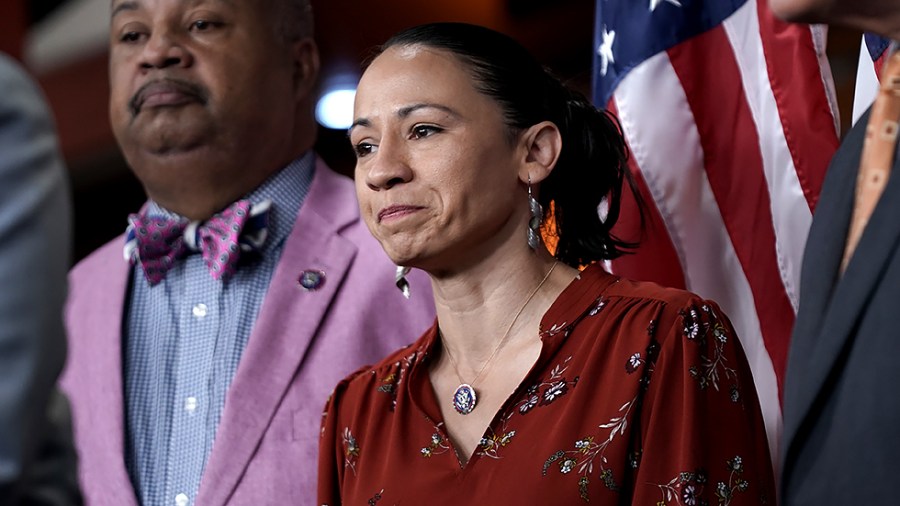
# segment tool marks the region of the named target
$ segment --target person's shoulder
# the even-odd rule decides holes
[[[346,410],[355,411],[357,405],[364,402],[369,395],[376,395],[380,393],[394,393],[400,379],[419,357],[423,337],[416,342],[398,349],[374,364],[361,367],[346,377],[337,384],[329,398],[329,402],[337,411]]]
[[[420,353],[422,348],[422,342],[425,336],[422,336],[414,343],[400,347],[377,362],[373,364],[362,367],[345,378],[344,382],[348,384],[368,384],[374,379],[387,377],[399,373],[401,369],[405,369],[414,361]],[[429,329],[426,333],[426,335],[432,331]]]
[[[670,307],[679,308],[684,308],[703,303],[704,299],[695,293],[682,289],[664,286],[650,281],[639,281],[620,277],[615,283],[611,285],[607,293],[611,296],[625,297],[660,302]]]
[[[100,247],[78,262],[71,270],[69,274],[69,281],[71,288],[76,290],[83,285],[97,285],[99,280],[103,279],[120,264],[123,269],[127,269],[127,263],[123,256],[123,250],[125,243],[124,235],[120,235]]]
[[[671,340],[669,344],[677,347],[690,342],[705,344],[696,350],[702,354],[707,345],[712,346],[716,341],[724,343],[734,331],[729,319],[716,302],[689,291],[682,289],[661,286],[656,283],[621,279],[610,293],[625,296],[636,297],[653,302],[654,310],[651,328],[656,340],[662,345]]]
[[[583,323],[596,320],[583,317],[596,315],[602,311],[608,318],[660,322],[667,320],[672,321],[681,313],[693,307],[709,304],[702,297],[686,290],[664,286],[653,282],[634,280],[607,272],[602,265],[592,264],[585,268],[556,302],[557,310],[552,316],[557,322],[553,327],[557,329],[567,326],[564,322],[579,321]]]
[[[34,81],[19,63],[5,53],[0,52],[0,88],[5,92],[16,89],[22,89],[38,97],[37,86]],[[16,103],[10,100],[9,103]]]
[[[13,115],[21,120],[26,120],[30,123],[46,129],[52,129],[53,122],[49,106],[47,104],[40,88],[32,76],[16,61],[4,53],[0,53],[0,92],[4,99],[0,104],[0,112],[7,116]]]
[[[620,278],[607,292],[607,297],[618,297],[632,299],[626,307],[640,307],[651,308],[654,325],[657,329],[657,337],[661,339],[666,331],[658,326],[680,329],[697,325],[713,326],[720,321],[727,321],[727,317],[715,302],[687,290],[663,286],[652,282]]]

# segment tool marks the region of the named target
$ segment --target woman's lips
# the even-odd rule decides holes
[[[393,205],[384,208],[378,212],[378,222],[395,219],[407,216],[424,208],[420,206],[408,205]]]

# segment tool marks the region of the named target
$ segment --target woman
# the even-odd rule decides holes
[[[371,230],[395,263],[425,270],[431,277],[438,315],[436,325],[412,345],[340,383],[325,410],[319,469],[319,504],[600,504],[756,504],[774,501],[774,486],[765,433],[750,372],[731,325],[715,304],[686,292],[617,278],[591,262],[616,257],[624,246],[609,233],[616,220],[625,168],[625,146],[614,120],[545,72],[522,47],[507,37],[484,28],[460,24],[433,24],[406,30],[388,41],[360,79],[350,140],[357,154],[356,181],[361,210]],[[542,221],[552,221],[559,238],[554,258],[539,240]],[[604,198],[608,209],[604,222],[596,212]],[[576,266],[590,264],[581,274]]]

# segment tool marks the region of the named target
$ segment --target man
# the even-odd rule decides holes
[[[900,468],[900,400],[895,389],[900,383],[900,336],[897,319],[900,297],[900,180],[897,156],[897,122],[900,118],[900,54],[895,54],[884,64],[881,90],[872,108],[848,134],[831,163],[810,230],[802,272],[800,304],[785,381],[782,480],[783,504],[892,504],[897,502],[896,481]],[[900,39],[900,6],[893,0],[769,0],[776,13],[790,20],[839,24]]]
[[[423,278],[412,278],[414,297],[406,301],[394,285],[394,269],[360,220],[352,181],[332,173],[311,151],[316,129],[312,115],[313,89],[319,66],[307,1],[300,0],[113,0],[111,7],[110,118],[118,142],[150,201],[130,221],[128,233],[101,248],[73,270],[67,315],[71,351],[64,382],[72,397],[76,439],[81,459],[81,482],[89,505],[263,505],[312,504],[315,497],[315,469],[321,413],[328,394],[341,377],[417,337],[435,318]]]
[[[66,291],[65,275],[70,263],[70,203],[65,171],[58,149],[52,117],[37,87],[12,59],[0,53],[0,285],[3,289],[0,293],[0,505],[27,504],[67,505],[80,503],[75,476],[75,464],[66,401],[53,389],[65,358],[65,337],[62,314]]]

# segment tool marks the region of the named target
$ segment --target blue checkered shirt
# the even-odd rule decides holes
[[[194,503],[204,468],[210,454],[228,390],[275,269],[297,213],[310,187],[315,165],[315,156],[311,151],[270,178],[247,196],[254,204],[268,198],[273,201],[269,224],[269,236],[258,261],[240,265],[234,276],[225,283],[213,279],[200,254],[189,255],[173,267],[161,283],[151,288],[139,267],[133,268],[130,296],[125,322],[124,363],[126,425],[126,465],[138,498],[143,505],[187,506]],[[175,216],[151,201],[146,208],[149,215]]]

